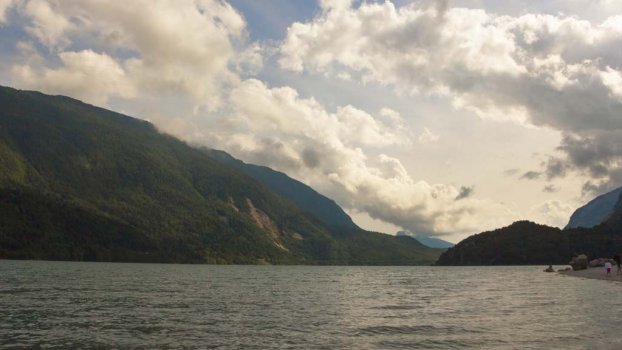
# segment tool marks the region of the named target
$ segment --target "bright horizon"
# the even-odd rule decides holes
[[[563,228],[572,212],[595,196],[622,185],[622,1],[549,1],[521,0],[510,4],[489,0],[433,1],[287,1],[283,0],[179,1],[94,1],[0,0],[0,85],[64,95],[150,121],[160,129],[193,144],[222,149],[247,162],[269,166],[303,182],[339,203],[363,228],[394,234],[403,229],[456,242],[471,234],[527,220]]]

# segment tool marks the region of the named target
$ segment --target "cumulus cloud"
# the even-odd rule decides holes
[[[43,65],[19,64],[13,67],[13,80],[17,86],[41,89],[48,92],[60,92],[99,103],[111,97],[133,97],[138,90],[143,94],[189,96],[194,104],[203,105],[212,110],[220,106],[223,88],[239,81],[238,74],[231,66],[259,65],[257,55],[251,48],[238,58],[236,44],[246,36],[244,19],[227,3],[214,0],[193,1],[189,0],[170,2],[141,0],[128,2],[30,0],[17,7],[18,13],[27,24],[26,29],[33,41],[46,47],[51,55],[57,55],[60,66],[51,59]],[[97,99],[93,100],[98,84],[103,82]],[[87,45],[89,50],[76,50],[71,48]],[[33,79],[33,76],[43,76],[43,79]]]
[[[30,65],[21,65],[13,67],[13,74],[18,77],[25,86],[33,87],[35,86],[43,90],[52,91],[56,93],[74,96],[76,91],[80,91],[79,95],[89,101],[100,104],[105,103],[108,96],[116,96],[128,98],[136,96],[136,87],[121,66],[112,58],[105,54],[99,54],[89,50],[84,50],[77,52],[62,52],[58,55],[63,65],[57,69],[47,69],[40,71]]]
[[[410,135],[402,133],[399,113],[383,108],[376,117],[352,106],[337,107],[334,111],[329,111],[312,98],[301,97],[294,89],[287,87],[271,88],[259,81],[251,79],[243,82],[231,92],[229,102],[231,109],[218,123],[202,128],[210,131],[200,137],[211,139],[214,146],[223,147],[246,161],[263,164],[285,172],[333,198],[348,210],[367,213],[371,217],[423,234],[465,233],[507,224],[519,218],[518,214],[495,202],[472,198],[473,187],[457,188],[451,185],[437,184],[414,180],[400,160],[382,152],[390,147],[398,147],[409,144]]]
[[[391,126],[394,120],[399,120],[399,115],[386,109],[381,112],[386,116],[390,114],[392,118],[390,122],[384,123],[366,112],[349,105],[338,107],[335,113],[328,113],[321,104],[312,98],[306,99],[299,98],[297,90],[287,87],[270,89],[263,83],[253,78],[242,83],[230,93],[230,101],[238,113],[235,118],[229,121],[239,125],[251,123],[256,130],[261,129],[263,135],[268,135],[272,132],[283,134],[296,134],[307,138],[333,140],[339,140],[355,146],[384,146],[406,144],[410,142],[408,135],[403,133],[401,128]]]
[[[51,48],[68,45],[71,41],[64,36],[65,32],[75,28],[69,17],[62,13],[59,3],[42,0],[30,0],[21,8],[21,12],[31,20],[31,24],[27,26],[26,30],[43,44]]]
[[[447,96],[457,108],[469,110],[486,119],[514,121],[523,125],[549,127],[560,131],[565,136],[560,148],[567,157],[558,157],[545,164],[547,177],[564,176],[569,169],[584,171],[605,180],[611,180],[621,164],[622,131],[622,55],[622,15],[614,15],[599,23],[561,15],[543,15],[499,16],[480,9],[452,8],[414,4],[397,8],[390,2],[326,8],[315,18],[306,23],[295,23],[289,27],[287,35],[280,48],[280,64],[282,68],[299,72],[306,71],[331,75],[348,74],[364,83],[373,82],[391,87],[400,92]]]

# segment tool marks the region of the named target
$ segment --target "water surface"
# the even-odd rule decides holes
[[[38,347],[59,348],[175,348],[256,349],[284,348],[299,349],[441,349],[454,348],[503,349],[583,348],[622,349],[622,283],[583,279],[540,272],[544,267],[319,267],[297,266],[228,266],[20,261],[0,261],[0,347],[9,349]]]

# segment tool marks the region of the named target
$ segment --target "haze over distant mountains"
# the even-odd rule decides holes
[[[193,148],[175,138],[161,134],[149,123],[89,105],[70,98],[0,87],[0,236],[0,258],[71,260],[264,264],[372,264],[395,265],[429,264],[435,261],[440,252],[407,237],[398,237],[362,230],[331,200],[322,196],[307,186],[271,169],[244,164],[221,152]]]
[[[444,249],[453,247],[456,244],[440,239],[423,235],[416,235],[411,232],[407,231],[398,231],[395,236],[405,236],[410,237],[418,241],[422,244],[429,247],[434,248]]]

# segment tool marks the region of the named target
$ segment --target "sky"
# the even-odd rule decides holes
[[[595,196],[622,185],[622,0],[522,0],[507,2],[488,0],[421,1],[237,0],[113,1],[93,0],[0,0],[0,84],[67,96],[153,122],[163,132],[172,134],[192,144],[224,150],[243,161],[269,166],[303,182],[336,201],[364,228],[391,234],[403,230],[456,242],[471,234],[500,227],[522,219],[563,228],[573,211]]]

